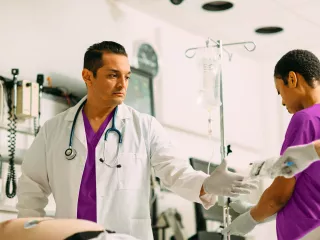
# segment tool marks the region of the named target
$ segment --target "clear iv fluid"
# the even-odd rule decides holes
[[[220,65],[219,61],[213,58],[213,56],[207,56],[209,57],[204,57],[202,61],[203,69],[203,76],[199,91],[198,100],[198,104],[200,105],[207,110],[211,110],[216,107],[218,107],[221,105],[220,96]]]

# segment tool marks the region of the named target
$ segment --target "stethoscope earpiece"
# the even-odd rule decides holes
[[[75,158],[77,154],[76,150],[71,147],[70,146],[67,150],[66,148],[65,155],[65,156],[67,160],[71,160]]]
[[[121,164],[118,164],[113,166],[106,163],[105,164],[105,160],[101,158],[100,157],[99,161],[107,166],[111,168],[121,168],[122,167]]]

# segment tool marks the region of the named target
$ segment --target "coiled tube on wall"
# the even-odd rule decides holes
[[[5,191],[6,189],[6,197],[11,198],[15,197],[17,188],[16,182],[16,178],[14,161],[15,157],[16,141],[16,132],[17,118],[15,113],[15,109],[13,109],[15,106],[12,107],[12,93],[14,94],[12,90],[14,89],[15,82],[13,81],[11,85],[7,84],[7,92],[8,114],[8,140],[9,162],[9,166],[6,184]]]

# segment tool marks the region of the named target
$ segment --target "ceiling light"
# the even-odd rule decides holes
[[[233,7],[233,4],[231,2],[225,1],[211,1],[213,2],[209,2],[205,4],[204,3],[202,7],[204,10],[211,11],[222,11],[227,10]]]
[[[283,31],[283,28],[274,26],[267,26],[269,27],[264,27],[258,28],[254,31],[257,33],[262,34],[272,34],[277,33]]]
[[[184,1],[182,0],[170,0],[171,3],[175,5],[178,5],[182,3]]]

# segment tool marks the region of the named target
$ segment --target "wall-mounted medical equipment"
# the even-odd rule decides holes
[[[4,122],[5,112],[5,100],[4,85],[2,81],[0,81],[0,123],[3,123]]]
[[[7,105],[8,111],[7,110],[8,130],[8,140],[9,162],[9,167],[5,190],[6,190],[6,195],[9,199],[15,197],[16,193],[16,187],[15,162],[16,140],[16,131],[17,123],[18,119],[23,120],[33,118],[38,118],[39,108],[39,87],[38,83],[30,81],[24,80],[18,80],[19,69],[12,69],[11,73],[14,76],[10,79],[4,77],[0,77],[6,92]]]
[[[17,102],[16,109],[16,114],[17,118],[21,119],[32,118],[36,118],[38,117],[39,107],[39,87],[38,83],[32,82],[25,80],[19,80],[21,81],[17,81],[17,87],[16,104]]]
[[[2,201],[4,196],[3,193],[2,189],[3,183],[3,173],[2,175],[3,171],[3,159],[1,155],[0,156],[0,204]]]
[[[224,116],[223,93],[222,63],[223,51],[227,53],[230,62],[232,58],[232,54],[227,51],[224,47],[226,46],[239,45],[243,45],[248,52],[254,51],[256,47],[255,43],[251,41],[247,42],[241,42],[222,44],[222,40],[215,41],[210,38],[208,38],[204,47],[197,47],[186,49],[185,56],[192,59],[198,51],[203,51],[203,73],[202,88],[200,92],[201,106],[204,106],[208,110],[209,116],[208,121],[209,125],[208,130],[210,140],[212,136],[212,127],[211,125],[212,121],[211,110],[217,107],[220,107],[220,149],[221,163],[227,155],[231,151],[230,146],[226,146],[226,143],[224,133]],[[224,228],[228,226],[230,222],[229,206],[230,200],[223,197],[219,197],[218,203],[223,206],[223,226]],[[230,240],[230,234],[224,236],[224,239]],[[210,168],[211,158],[208,165],[208,172]],[[218,49],[217,53],[212,49]]]
[[[6,184],[6,194],[8,198],[13,198],[16,194],[15,164],[17,123],[18,123],[28,119],[33,119],[33,134],[36,136],[40,128],[41,104],[42,93],[48,94],[64,98],[70,107],[74,105],[82,98],[80,98],[58,87],[52,87],[50,80],[49,86],[44,86],[44,74],[38,74],[36,81],[22,80],[18,80],[19,69],[12,69],[12,78],[7,78],[0,75],[0,120],[5,117],[7,118],[8,130],[8,155],[9,169]],[[18,131],[21,133],[26,133],[25,131]],[[7,106],[4,103],[6,98]],[[32,131],[31,131],[26,134],[32,134]],[[1,154],[3,150],[4,149],[0,149]],[[7,111],[5,111],[5,107],[7,107]]]
[[[13,198],[16,194],[16,181],[14,161],[16,144],[16,135],[17,113],[17,78],[19,73],[19,69],[12,69],[11,74],[12,72],[13,78],[11,81],[6,79],[5,83],[7,95],[8,113],[8,137],[9,159],[9,166],[6,184],[5,186],[6,194],[8,198]]]
[[[34,132],[35,136],[37,135],[40,129],[40,125],[41,109],[41,100],[43,89],[44,80],[44,76],[43,74],[39,74],[37,75],[38,93],[38,113],[37,117],[34,118]]]

